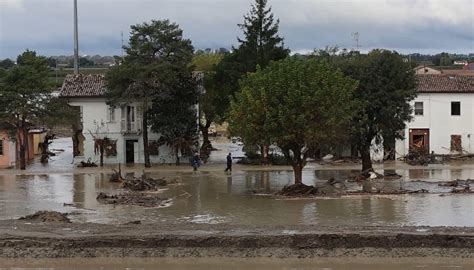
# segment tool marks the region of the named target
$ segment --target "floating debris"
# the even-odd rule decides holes
[[[71,223],[70,219],[67,216],[68,214],[58,212],[54,211],[39,211],[35,213],[34,214],[19,218],[19,220],[32,221],[42,222],[53,223]]]

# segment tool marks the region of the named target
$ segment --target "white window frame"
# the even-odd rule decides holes
[[[115,115],[116,117],[115,113],[116,115],[115,107],[111,106],[107,106],[107,119],[109,123],[114,123],[116,120]]]
[[[424,116],[424,102],[422,101],[416,101],[414,104],[414,115],[417,116]],[[417,113],[417,108],[416,106],[417,104],[421,104],[421,114],[419,113]],[[420,109],[419,107],[418,109]]]
[[[462,106],[461,101],[451,101],[450,105],[450,109],[451,115],[452,116],[458,117],[462,115]],[[454,103],[458,103],[459,105],[459,114],[453,114],[453,105]]]

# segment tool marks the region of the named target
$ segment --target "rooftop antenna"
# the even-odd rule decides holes
[[[79,74],[79,54],[78,35],[78,25],[77,6],[77,0],[74,0],[74,74]]]
[[[353,38],[356,44],[356,51],[360,51],[359,36],[360,38],[359,32],[355,32],[351,33],[351,35]]]

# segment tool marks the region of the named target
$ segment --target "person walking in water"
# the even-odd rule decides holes
[[[231,154],[230,152],[227,156],[226,161],[227,159],[227,169],[226,167],[225,172],[229,171],[232,172],[232,159]]]
[[[199,156],[197,152],[195,152],[194,156],[193,156],[191,164],[195,172],[196,170],[197,172],[197,170],[200,165],[200,160]]]

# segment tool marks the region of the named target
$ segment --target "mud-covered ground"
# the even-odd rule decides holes
[[[5,258],[118,257],[126,256],[133,257],[266,257],[289,258],[340,257],[422,257],[426,256],[474,259],[474,228],[430,227],[330,227],[308,226],[235,226],[226,224],[216,225],[186,224],[182,225],[162,223],[146,224],[110,225],[86,223],[79,224],[69,223],[62,224],[19,221],[0,221],[0,257]]]

